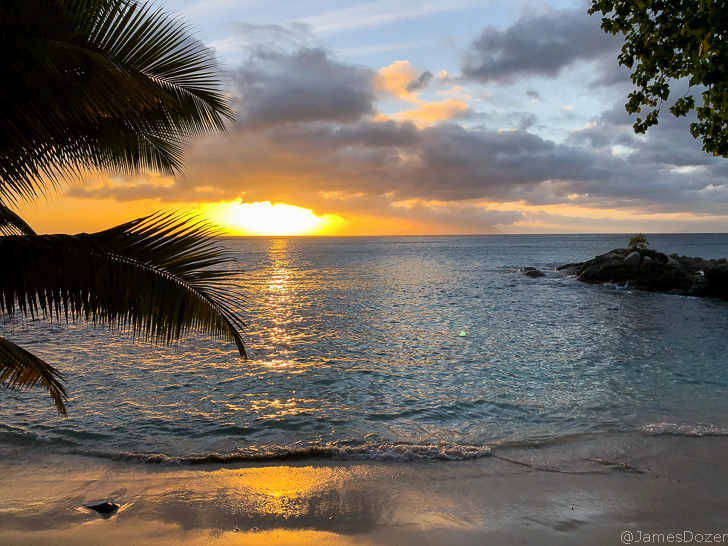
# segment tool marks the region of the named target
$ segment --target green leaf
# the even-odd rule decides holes
[[[632,69],[631,79],[638,89],[629,95],[625,108],[628,113],[640,112],[642,107],[655,108],[669,98],[672,81],[688,78],[690,87],[703,87],[707,89],[702,95],[705,109],[697,109],[699,123],[691,126],[691,135],[702,140],[704,150],[712,154],[725,155],[728,150],[728,124],[722,121],[728,118],[728,101],[721,98],[728,95],[728,83],[724,68],[728,63],[727,20],[723,3],[712,0],[682,0],[678,2],[643,0],[620,0],[612,1],[592,0],[589,14],[603,14],[602,28],[606,33],[623,33],[625,41],[618,58],[619,63]],[[685,116],[694,106],[694,97],[690,95],[679,100],[669,111],[676,116]],[[650,126],[658,124],[659,109],[648,113],[644,122],[640,120],[633,126],[636,133],[644,133]]]

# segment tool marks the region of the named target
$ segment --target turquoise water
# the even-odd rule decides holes
[[[3,393],[0,402],[0,443],[140,460],[200,462],[214,460],[298,456],[391,459],[455,459],[481,456],[496,446],[533,444],[596,434],[728,434],[727,370],[728,340],[728,302],[638,292],[622,288],[585,285],[553,270],[559,264],[584,260],[626,244],[626,235],[330,238],[231,238],[222,240],[244,272],[239,282],[251,361],[240,361],[232,344],[192,335],[173,347],[155,347],[82,324],[5,322],[2,334],[56,365],[65,375],[70,392],[69,419],[61,419],[41,392]],[[728,255],[728,235],[648,235],[654,249],[714,259]],[[525,266],[539,267],[548,274],[542,278],[529,278],[514,270]]]

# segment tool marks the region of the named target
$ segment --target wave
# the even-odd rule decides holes
[[[467,445],[444,442],[424,444],[389,443],[376,444],[344,445],[332,443],[322,445],[249,447],[228,453],[209,452],[183,456],[174,456],[158,453],[120,452],[88,452],[84,454],[117,460],[142,463],[192,465],[215,464],[226,464],[238,462],[273,461],[282,461],[300,459],[317,459],[395,462],[430,461],[460,461],[477,459],[493,455],[493,451],[508,452],[513,449],[556,447],[604,437],[604,434],[632,434],[636,432],[650,436],[661,436],[665,435],[691,437],[716,436],[728,436],[728,429],[705,424],[688,424],[657,423],[645,425],[635,429],[609,430],[566,434],[548,437],[494,441],[488,445]]]
[[[87,452],[82,454],[117,460],[145,463],[190,465],[213,464],[227,464],[236,462],[279,461],[298,459],[316,458],[338,460],[364,460],[394,462],[427,461],[457,461],[480,458],[491,455],[489,446],[470,446],[441,443],[435,444],[391,444],[348,446],[328,445],[285,448],[286,447],[246,448],[230,453],[211,452],[178,457],[155,453],[115,452]]]
[[[667,435],[693,437],[716,436],[728,436],[728,428],[717,427],[713,425],[699,424],[680,424],[661,422],[663,423],[650,424],[643,426],[640,431],[650,436],[658,436]]]
[[[641,434],[654,437],[665,436],[699,437],[710,436],[728,436],[728,429],[709,424],[660,422],[644,425],[640,427],[588,431],[533,438],[494,440],[485,445],[471,445],[448,442],[413,443],[369,442],[354,444],[351,440],[318,444],[299,444],[275,446],[250,446],[230,452],[207,451],[184,455],[175,455],[157,452],[115,450],[111,445],[106,449],[91,446],[90,442],[99,441],[98,435],[78,433],[74,434],[63,434],[59,437],[38,434],[15,427],[0,424],[0,446],[37,448],[57,450],[64,453],[136,463],[171,465],[196,465],[283,461],[307,459],[396,462],[439,461],[463,461],[498,455],[500,459],[513,451],[564,447],[569,444],[598,441],[614,434]]]

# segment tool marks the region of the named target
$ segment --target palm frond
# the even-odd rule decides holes
[[[215,232],[204,223],[190,216],[168,213],[158,213],[100,233],[71,235],[0,236],[0,256],[17,266],[0,270],[0,312],[11,316],[19,311],[31,317],[42,316],[71,319],[81,318],[119,330],[130,330],[134,336],[158,343],[171,343],[192,329],[234,341],[242,358],[247,357],[241,334],[244,324],[237,312],[238,301],[232,282],[237,272],[209,269],[228,261],[223,252],[210,236]]]
[[[0,203],[0,233],[4,235],[35,235],[35,231],[15,212],[1,202]]]
[[[67,393],[62,376],[57,370],[42,360],[27,351],[4,338],[0,337],[0,383],[11,389],[16,389],[20,390],[33,387],[38,385],[47,390],[58,410],[63,416],[67,416],[65,404],[67,397]]]
[[[146,3],[129,0],[8,0],[0,3],[0,72],[4,77],[0,89],[3,129],[0,133],[0,194],[7,203],[34,199],[64,179],[78,179],[86,171],[109,171],[129,173],[151,170],[167,174],[180,173],[187,143],[195,136],[212,131],[225,131],[225,119],[235,119],[230,101],[221,88],[213,52],[193,38],[187,26],[174,17]]]

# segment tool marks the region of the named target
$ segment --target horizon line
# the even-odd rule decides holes
[[[532,236],[536,235],[551,236],[597,235],[612,236],[618,236],[633,235],[638,232],[648,236],[657,235],[728,235],[728,232],[640,232],[629,231],[625,232],[591,232],[537,233],[473,233],[451,234],[390,234],[384,235],[380,234],[344,235],[336,235],[318,234],[314,235],[300,234],[270,235],[263,234],[251,235],[236,235],[230,234],[218,235],[218,237],[233,238],[328,238],[399,237],[455,237],[506,236]]]

